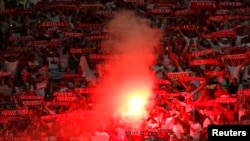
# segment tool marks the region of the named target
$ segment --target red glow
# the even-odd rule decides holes
[[[125,109],[120,111],[121,113],[125,113],[130,119],[135,120],[139,120],[147,113],[146,108],[147,103],[148,105],[148,98],[150,94],[150,91],[145,90],[141,89],[143,90],[136,90],[132,91],[128,94],[128,98],[127,101],[124,102],[125,108]]]

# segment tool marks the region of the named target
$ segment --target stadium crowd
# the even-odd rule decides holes
[[[106,141],[144,140],[148,141],[163,140],[195,140],[207,140],[207,127],[211,124],[249,124],[250,68],[249,51],[250,39],[250,21],[249,10],[250,2],[246,0],[194,1],[176,0],[129,0],[41,0],[34,3],[30,0],[19,1],[13,5],[13,1],[6,1],[5,9],[1,11],[0,20],[1,29],[0,36],[0,51],[1,55],[0,72],[0,98],[1,102],[0,129],[0,140],[46,141],[50,140],[65,141]],[[87,127],[95,130],[86,130],[87,123],[84,116],[90,114],[93,105],[90,94],[97,81],[102,78],[104,72],[113,72],[101,65],[105,50],[101,47],[101,41],[110,37],[103,24],[112,19],[113,13],[125,9],[134,10],[138,16],[148,19],[152,28],[159,29],[164,35],[157,49],[156,63],[152,66],[152,70],[160,81],[169,83],[158,83],[153,91],[155,96],[153,101],[155,105],[143,122],[143,132],[133,131],[124,119],[117,123],[112,118],[111,123],[105,123],[99,127]],[[99,72],[97,66],[106,71]],[[87,131],[94,131],[91,135]]]

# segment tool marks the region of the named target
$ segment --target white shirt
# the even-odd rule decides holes
[[[250,74],[248,74],[248,71],[250,71],[249,68],[250,70],[250,66],[246,66],[246,67],[243,73],[243,80],[246,80],[250,81]]]
[[[110,138],[108,133],[104,132],[96,132],[96,135],[91,137],[91,140],[94,141],[109,141]]]
[[[207,128],[209,124],[210,125],[212,123],[209,118],[206,118],[203,122],[203,128]]]
[[[190,136],[194,138],[192,139],[200,139],[200,133],[202,130],[202,128],[200,124],[198,123],[192,123],[190,126]]]
[[[239,77],[240,69],[241,66],[239,65],[237,66],[233,66],[235,67],[229,66],[228,65],[228,69],[230,74],[232,78],[236,78],[237,80],[238,81],[239,81]]]
[[[17,65],[18,65],[18,61],[11,62],[7,61],[5,61],[5,64],[7,72],[10,72],[14,74],[16,73]]]
[[[181,139],[182,135],[184,132],[183,126],[180,124],[175,124],[177,125],[173,125],[172,128],[173,131],[175,135],[178,139]]]
[[[57,57],[49,57],[47,58],[48,64],[48,69],[51,70],[57,70],[59,67],[59,58]]]
[[[33,61],[35,62],[28,61],[28,66],[33,68],[34,67],[40,66],[39,65],[39,64],[37,60]]]

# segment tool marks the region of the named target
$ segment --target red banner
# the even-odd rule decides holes
[[[64,37],[68,37],[79,38],[84,36],[83,33],[71,32],[64,32]]]
[[[89,53],[93,53],[94,51],[94,49],[90,47],[86,47],[84,48],[70,48],[70,53],[75,54]]]
[[[203,9],[209,10],[216,9],[216,2],[214,1],[196,1],[198,0],[194,1],[195,0],[189,2],[190,9],[195,11]]]
[[[85,93],[86,94],[87,93],[91,93],[95,92],[95,88],[75,88],[74,90],[75,92],[80,94]]]
[[[11,76],[13,74],[10,72],[0,72],[0,77]]]
[[[159,84],[167,85],[171,85],[170,81],[166,80],[157,80],[156,83]]]
[[[24,104],[22,105],[29,106],[37,106],[42,104],[43,102],[43,100],[34,100],[30,101],[25,101],[21,102]]]
[[[105,6],[101,4],[81,4],[80,7],[80,9],[82,9],[86,10],[86,8],[96,7],[97,8],[103,8]]]
[[[222,76],[228,73],[227,71],[209,71],[205,72],[206,75],[211,77],[212,76]]]
[[[250,96],[250,89],[239,89],[237,93],[237,95]]]
[[[9,37],[9,39],[7,40],[12,41],[28,41],[33,40],[33,37],[31,36],[16,36],[14,37]]]
[[[224,55],[223,58],[225,59],[236,60],[245,59],[249,57],[248,54],[237,54],[233,55]]]
[[[114,55],[109,55],[97,54],[90,54],[89,57],[90,59],[99,60],[112,59],[118,59],[121,57],[117,55],[116,56]]]
[[[225,6],[236,7],[240,7],[244,5],[242,2],[219,2],[218,6]]]
[[[45,98],[42,96],[33,96],[27,95],[23,95],[19,97],[19,100],[42,100]]]
[[[230,10],[226,9],[221,9],[223,10],[218,10],[217,9],[216,14],[221,15],[229,15],[230,14]]]
[[[39,26],[44,27],[51,27],[55,26],[60,27],[68,27],[69,25],[69,23],[67,22],[43,22],[39,24],[41,25]]]
[[[94,35],[96,36],[92,35],[94,36],[89,36],[88,35],[87,40],[93,41],[91,40],[97,40],[110,39],[111,36],[107,35]]]
[[[104,26],[101,24],[88,24],[84,23],[80,23],[79,22],[78,27],[83,28],[101,28]]]
[[[198,56],[196,57],[209,54],[214,52],[214,50],[212,49],[207,49],[205,50],[192,52],[191,55],[192,56]]]
[[[0,137],[0,141],[29,141],[30,139],[31,138],[25,137]]]
[[[56,39],[52,39],[51,41],[44,40],[38,41],[32,41],[28,42],[28,46],[31,46],[29,45],[39,47],[53,46],[57,46],[61,44],[61,41]]]
[[[148,11],[148,13],[159,14],[168,14],[172,12],[172,10],[170,9],[152,9]]]
[[[31,47],[15,47],[13,48],[7,48],[7,51],[15,52],[20,53],[21,52],[22,53],[26,53],[34,49]]]
[[[135,3],[144,3],[144,0],[123,0],[124,2]]]
[[[46,105],[61,106],[69,106],[76,102],[77,101],[53,101],[51,102],[46,102]]]
[[[216,38],[227,37],[233,37],[231,38],[236,37],[236,35],[234,31],[230,29],[229,30],[225,30],[214,32],[212,33],[212,37]]]
[[[3,110],[5,111],[1,111],[1,115],[8,116],[12,116],[23,115],[27,115],[28,114],[28,110]]]
[[[188,72],[174,72],[172,73],[167,73],[167,77],[170,79],[178,80],[180,77],[187,77],[191,74]]]
[[[203,59],[205,60],[202,59],[200,60],[194,60],[190,62],[190,65],[194,65],[192,66],[199,65],[217,65],[218,63],[219,62],[215,59]]]
[[[206,106],[204,107],[213,106],[217,106],[217,102],[213,100],[208,100],[210,101],[198,102],[194,102],[190,105],[197,106],[203,106],[201,107]]]
[[[243,15],[250,15],[250,8],[241,8],[239,9],[234,9],[234,11],[236,14]]]
[[[197,14],[198,13],[190,10],[179,10],[175,12],[175,15],[178,16],[193,15]]]
[[[53,96],[74,96],[74,92],[55,92],[54,91]]]
[[[58,96],[55,98],[59,101],[67,101],[70,102],[75,101],[78,99],[76,97],[66,96]]]
[[[106,11],[100,10],[96,12],[96,14],[101,15],[113,15],[117,12],[115,11]]]
[[[204,81],[207,80],[203,77],[180,77],[179,80],[182,81]]]
[[[219,103],[236,103],[237,101],[237,99],[235,98],[216,98],[216,100],[215,101]]]

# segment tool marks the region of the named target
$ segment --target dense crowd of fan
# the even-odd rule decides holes
[[[154,101],[155,105],[143,122],[143,131],[155,131],[159,129],[167,132],[163,134],[154,135],[149,132],[139,137],[148,140],[199,140],[207,138],[207,127],[211,124],[249,124],[249,107],[250,65],[249,57],[250,33],[250,19],[248,5],[249,1],[219,1],[203,4],[203,8],[193,6],[189,1],[154,0],[146,2],[118,0],[111,1],[87,0],[78,1],[70,0],[41,1],[31,4],[29,0],[14,6],[6,2],[6,9],[1,11],[0,22],[1,27],[0,42],[1,61],[0,66],[0,95],[1,105],[0,128],[1,140],[75,140],[98,140],[98,136],[103,141],[105,141],[105,137],[120,141],[126,140],[126,136],[137,138],[138,132],[130,135],[125,131],[128,125],[124,123],[125,119],[118,124],[111,119],[112,127],[108,124],[101,129],[96,130],[91,136],[86,132],[86,128],[77,124],[86,122],[78,115],[91,110],[93,105],[87,88],[93,88],[98,80],[104,75],[98,71],[102,60],[90,56],[94,54],[98,55],[103,53],[100,47],[101,41],[109,37],[104,24],[112,18],[113,13],[125,9],[134,10],[137,15],[147,19],[152,27],[160,30],[164,35],[157,49],[156,63],[151,67],[159,80],[165,80],[170,83],[156,85]],[[100,68],[106,72],[113,72],[105,68]]]

